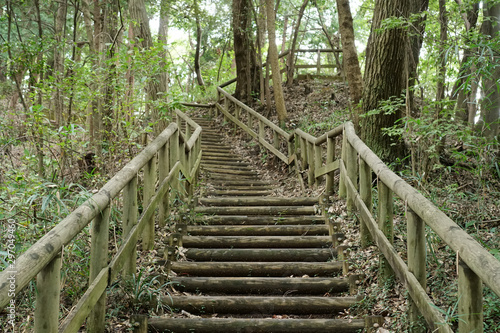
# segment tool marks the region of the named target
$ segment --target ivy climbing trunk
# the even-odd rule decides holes
[[[406,85],[407,39],[406,30],[400,25],[389,27],[381,28],[382,21],[391,18],[408,18],[408,2],[404,0],[376,0],[370,36],[368,41],[364,79],[363,102],[362,112],[364,116],[361,120],[362,137],[365,143],[383,160],[387,162],[393,162],[398,158],[402,159],[404,155],[404,145],[398,136],[390,136],[383,130],[394,126],[402,116],[402,110],[398,106],[376,112],[371,112],[380,108],[382,101],[388,101],[391,97],[400,98]]]

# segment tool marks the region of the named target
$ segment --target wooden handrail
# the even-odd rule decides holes
[[[387,166],[376,154],[372,152],[360,138],[355,133],[352,123],[348,122],[345,125],[345,129],[348,140],[361,157],[366,162],[381,181],[382,181],[416,213],[422,218],[431,229],[435,231],[438,236],[470,267],[497,296],[500,296],[500,261],[498,260],[452,220],[421,194],[393,172]]]
[[[125,275],[135,274],[135,257],[136,245],[140,234],[148,227],[148,232],[154,238],[153,216],[159,207],[160,225],[168,212],[168,194],[171,187],[179,187],[177,191],[180,195],[191,196],[201,160],[201,127],[180,111],[176,110],[175,114],[186,122],[186,133],[175,123],[170,124],[159,136],[128,163],[94,195],[77,208],[16,259],[15,272],[8,268],[0,273],[0,308],[4,308],[14,296],[40,273],[47,278],[37,280],[39,301],[35,310],[35,331],[52,331],[58,328],[59,300],[60,287],[57,279],[51,279],[60,275],[61,250],[93,220],[92,247],[90,261],[90,283],[85,293],[63,322],[59,328],[59,332],[76,332],[87,316],[91,314],[87,323],[98,331],[104,330],[105,302],[99,302],[106,294],[105,289],[123,268]],[[108,264],[107,253],[109,246],[107,239],[109,214],[111,201],[118,197],[122,191],[125,210],[123,214],[123,233],[121,246]],[[144,168],[144,195],[142,215],[138,216],[137,190],[138,174]],[[178,186],[179,172],[183,173],[187,183],[183,187]],[[15,275],[15,292],[10,282]],[[159,177],[156,172],[156,163],[158,163]],[[151,238],[144,232],[143,239]],[[155,191],[156,182],[161,183]],[[181,137],[187,139],[184,143]]]
[[[370,238],[375,240],[388,263],[409,291],[411,297],[410,310],[410,321],[415,325],[420,319],[418,311],[424,316],[429,327],[441,332],[451,332],[450,328],[427,294],[425,288],[425,238],[424,225],[428,225],[456,254],[461,263],[458,268],[459,274],[459,332],[482,331],[481,281],[491,289],[496,295],[500,297],[500,262],[454,222],[415,189],[389,169],[361,140],[355,133],[352,123],[348,122],[325,133],[317,138],[297,128],[292,133],[285,135],[280,128],[279,134],[284,138],[288,137],[289,150],[286,156],[277,150],[258,133],[238,119],[238,110],[232,116],[228,101],[238,109],[245,110],[250,116],[259,120],[259,133],[261,124],[267,125],[272,131],[278,126],[231,96],[220,87],[219,92],[225,99],[224,105],[216,103],[217,109],[223,112],[225,117],[233,122],[257,140],[272,153],[288,164],[301,160],[303,169],[308,169],[309,184],[317,183],[319,177],[326,176],[326,192],[331,194],[333,185],[333,172],[340,169],[339,195],[347,194],[347,206],[349,211],[356,207],[362,216],[361,230],[362,245]],[[408,231],[408,264],[399,256],[392,246],[391,231],[384,235],[385,221],[376,222],[371,213],[372,202],[371,175],[372,170],[380,181],[379,196],[382,191],[388,191],[385,198],[379,198],[379,213],[379,217],[389,215],[388,219],[392,220],[392,209],[381,207],[386,204],[392,206],[392,192],[404,201],[407,208]],[[335,139],[343,134],[342,159],[335,160]],[[324,149],[321,145],[327,142],[326,161],[323,161]],[[381,270],[381,274],[392,274],[386,270]],[[358,156],[359,158],[359,178],[358,175]],[[358,193],[358,177],[360,189]],[[387,222],[391,227],[393,222]]]

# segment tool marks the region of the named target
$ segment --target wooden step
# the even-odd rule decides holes
[[[311,206],[210,206],[206,207],[195,207],[195,213],[213,215],[314,215],[317,211],[315,207]]]
[[[254,296],[179,296],[171,295],[162,297],[161,300],[163,304],[168,306],[175,311],[185,310],[191,313],[200,313],[209,314],[213,313],[254,314],[261,315],[284,314],[326,314],[335,315],[354,305],[361,298],[353,297],[322,297],[312,296],[310,297]]]
[[[202,205],[209,206],[311,206],[319,203],[319,197],[278,197],[266,198],[256,197],[254,198],[247,198],[243,199],[239,198],[199,198],[198,202]]]
[[[288,333],[292,332],[311,333],[353,333],[362,331],[365,327],[365,320],[361,319],[284,319],[258,318],[157,318],[155,317],[148,320],[149,329],[155,332],[196,333],[233,332],[258,333]]]
[[[269,225],[265,226],[259,225],[232,225],[228,226],[220,225],[189,225],[187,228],[187,234],[194,236],[200,235],[209,236],[216,236],[214,235],[223,236],[235,235],[246,236],[275,236],[279,235],[283,236],[300,235],[329,235],[329,228],[325,225]]]
[[[241,215],[229,215],[225,216],[221,215],[205,215],[203,216],[198,216],[194,219],[200,223],[204,223],[216,225],[230,225],[234,224],[239,225],[243,225],[247,224],[254,225],[274,225],[293,224],[298,225],[321,224],[325,223],[324,217],[315,215],[306,216],[302,215],[296,216],[282,216],[260,215],[251,216]]]
[[[283,295],[294,294],[323,295],[327,293],[331,294],[349,291],[349,280],[342,278],[291,277],[219,277],[216,279],[209,277],[194,277],[178,276],[171,279],[171,282],[176,290],[190,292],[237,294],[262,294]]]
[[[187,248],[191,247],[204,248],[315,248],[330,247],[332,244],[332,240],[330,236],[261,236],[257,237],[253,236],[184,236],[182,239],[183,246]]]
[[[274,192],[271,190],[245,190],[232,189],[228,190],[216,190],[210,191],[206,194],[216,196],[237,196],[244,197],[260,195],[261,196],[269,196]]]
[[[173,262],[167,263],[172,271],[193,276],[296,276],[301,277],[305,275],[312,276],[336,276],[342,272],[343,263],[338,261],[322,262],[229,262],[221,262],[213,261],[201,262],[185,261],[177,262]]]
[[[301,261],[312,262],[327,261],[336,258],[337,252],[335,248],[309,248],[305,249],[301,248],[253,248],[249,249],[239,248],[235,249],[219,248],[187,248],[185,255],[187,260],[212,261],[244,261],[253,262],[257,261],[266,262],[287,261],[294,262]]]

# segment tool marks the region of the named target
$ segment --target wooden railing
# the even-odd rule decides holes
[[[356,209],[361,218],[360,230],[362,247],[374,241],[384,258],[380,263],[379,280],[386,281],[395,276],[403,283],[410,295],[409,324],[414,327],[424,324],[434,332],[453,332],[442,313],[433,303],[426,291],[426,241],[425,226],[430,227],[456,254],[458,264],[458,305],[459,333],[483,332],[482,283],[486,284],[496,295],[500,297],[500,262],[454,222],[417,191],[388,168],[356,135],[352,123],[348,122],[328,132],[317,138],[298,129],[288,133],[252,109],[236,99],[219,87],[219,99],[215,106],[216,114],[219,110],[226,119],[233,122],[286,164],[295,166],[301,172],[307,172],[309,185],[317,184],[321,177],[326,177],[325,193],[329,195],[333,192],[333,178],[335,170],[340,170],[339,195],[346,198],[348,211],[352,212]],[[393,247],[393,194],[402,199],[406,208],[407,232],[407,264]],[[372,173],[376,174],[378,181],[377,187],[378,197],[376,220],[373,216]],[[342,136],[342,150],[340,158],[336,159],[335,142]]]
[[[172,123],[150,144],[124,167],[94,195],[59,223],[18,258],[15,263],[15,267],[8,268],[0,273],[0,310],[11,304],[11,299],[24,288],[36,277],[35,332],[77,332],[86,318],[88,332],[105,332],[106,289],[116,278],[118,273],[128,276],[136,273],[136,246],[138,239],[142,237],[143,249],[151,249],[154,243],[154,219],[157,208],[159,224],[164,225],[169,212],[169,193],[173,190],[185,198],[191,195],[195,184],[201,159],[201,127],[180,111],[176,111],[177,123]],[[84,294],[66,317],[59,323],[61,260],[63,249],[92,221],[89,279],[89,285]],[[122,235],[121,244],[116,253],[108,263],[110,208],[112,201],[118,201],[120,196],[122,192],[123,209],[122,214]],[[142,214],[138,215],[138,187],[143,189]],[[144,177],[137,177],[142,169]]]
[[[335,64],[331,63],[322,63],[321,58],[322,53],[334,53],[334,54],[342,52],[342,50],[324,49],[299,49],[295,51],[295,56],[296,62],[298,58],[297,53],[312,53],[316,54],[316,64],[295,64],[294,67],[296,74],[297,80],[313,79],[317,78],[325,80],[336,80],[334,79],[342,80],[342,77],[334,75],[330,75],[322,74],[322,69],[333,69],[337,68],[339,72],[343,69],[339,68],[339,63]],[[303,69],[316,69],[316,74],[308,73],[301,73],[300,70]],[[335,55],[337,61],[338,63],[338,57],[339,56]]]

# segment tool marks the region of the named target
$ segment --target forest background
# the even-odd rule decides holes
[[[237,85],[230,91],[248,104],[258,106],[288,129],[298,126],[310,132],[332,128],[348,118],[354,121],[360,133],[371,148],[411,183],[421,190],[458,223],[476,236],[499,258],[500,253],[497,245],[500,203],[498,141],[500,104],[499,65],[500,35],[500,1],[444,0],[420,0],[354,1],[340,0],[269,1],[261,0],[212,1],[208,0],[173,1],[119,0],[32,0],[18,1],[2,0],[0,6],[0,217],[2,223],[14,217],[21,228],[18,253],[25,249],[86,198],[172,120],[172,109],[182,108],[181,102],[210,102],[216,99],[216,86],[237,76]],[[342,50],[324,55],[323,62],[343,64],[340,80],[349,82],[349,102],[344,110],[329,113],[320,122],[291,122],[282,112],[276,86],[269,83],[270,73],[261,70],[262,64],[276,56],[280,53],[296,48]],[[282,78],[273,74],[273,82],[283,81],[284,87],[293,84],[293,56],[280,65],[287,69]],[[315,64],[315,55],[299,57],[296,63]],[[74,257],[86,257],[84,247]],[[270,91],[277,101],[271,102]]]

